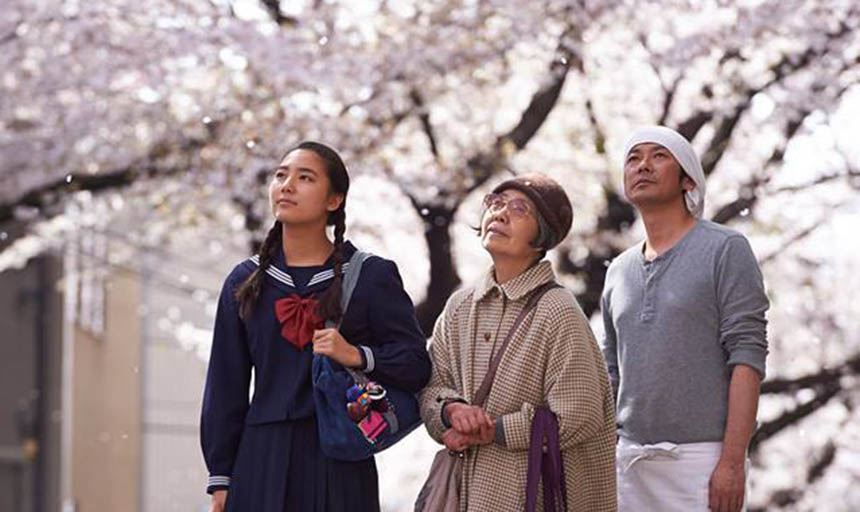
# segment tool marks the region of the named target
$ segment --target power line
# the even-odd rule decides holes
[[[147,281],[162,286],[163,288],[184,296],[191,295],[198,291],[203,291],[217,297],[221,292],[204,286],[192,286],[174,282],[172,279],[150,268],[145,269],[140,269],[124,263],[112,262],[104,257],[89,253],[84,252],[82,248],[78,247],[78,255],[87,257],[94,261],[115,269],[122,270],[145,277]]]

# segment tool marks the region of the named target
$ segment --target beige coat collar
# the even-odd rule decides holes
[[[474,295],[474,301],[478,302],[485,298],[492,289],[497,288],[510,300],[517,300],[523,297],[539,286],[547,282],[554,280],[555,276],[550,262],[544,260],[530,267],[523,272],[500,286],[496,281],[494,271],[492,266],[485,272],[476,284]]]

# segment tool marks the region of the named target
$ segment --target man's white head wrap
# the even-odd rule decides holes
[[[624,161],[636,145],[644,143],[654,143],[665,147],[679,163],[682,169],[694,182],[696,186],[693,190],[684,192],[685,202],[688,210],[694,217],[701,218],[704,208],[705,184],[705,176],[700,160],[688,140],[676,131],[663,126],[648,126],[637,129],[627,142],[624,153]]]

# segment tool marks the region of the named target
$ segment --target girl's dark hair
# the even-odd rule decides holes
[[[312,151],[320,157],[324,163],[331,186],[331,193],[343,195],[343,200],[338,209],[328,214],[327,225],[334,225],[334,249],[333,253],[334,277],[330,286],[318,299],[318,313],[323,320],[338,323],[343,315],[341,303],[344,256],[345,213],[346,199],[349,187],[349,177],[346,167],[338,153],[333,149],[321,143],[312,141],[304,141],[284,153],[281,160],[295,150],[303,149]],[[280,221],[275,220],[259,250],[259,265],[236,290],[235,297],[239,305],[239,314],[242,319],[248,319],[258,299],[265,279],[265,272],[277,251],[278,246],[282,243],[282,233],[283,227]]]

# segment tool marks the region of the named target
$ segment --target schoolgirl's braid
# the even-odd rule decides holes
[[[334,277],[330,286],[321,297],[318,303],[318,312],[323,319],[337,323],[342,319],[343,314],[342,299],[343,265],[345,263],[344,246],[345,220],[345,210],[342,204],[339,209],[330,214],[330,220],[334,225],[334,249],[332,257],[333,259]]]
[[[244,320],[249,318],[260,295],[265,280],[266,270],[271,263],[277,251],[278,244],[282,243],[282,224],[276,220],[268,232],[266,237],[259,250],[259,265],[237,289],[235,295],[236,301],[239,306],[239,316]]]

